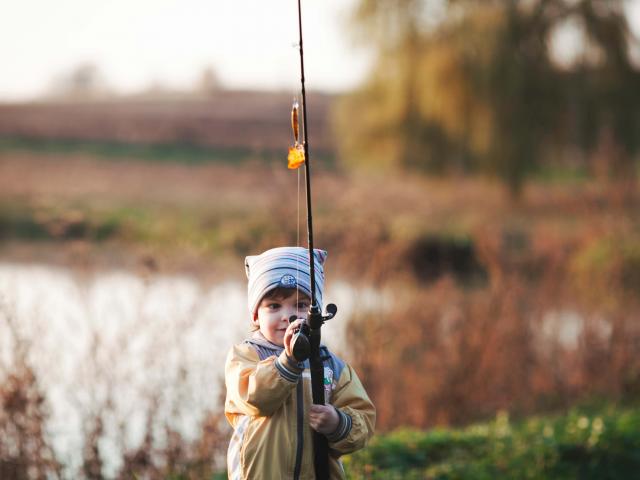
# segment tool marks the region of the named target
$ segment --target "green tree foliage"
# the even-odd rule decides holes
[[[640,124],[640,71],[632,62],[630,48],[633,44],[621,0],[486,0],[482,2],[466,0],[362,0],[353,15],[361,38],[371,43],[377,51],[377,61],[368,81],[361,89],[344,98],[338,110],[342,154],[351,164],[366,163],[376,168],[380,167],[423,170],[428,172],[483,171],[499,176],[517,193],[526,176],[551,158],[562,161],[564,156],[551,153],[578,149],[583,159],[589,159],[606,143],[612,145],[618,159],[614,170],[630,173],[638,143]],[[563,62],[554,57],[562,45],[557,38],[567,32],[580,41],[571,58]]]

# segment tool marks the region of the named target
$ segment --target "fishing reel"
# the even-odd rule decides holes
[[[298,330],[294,334],[291,344],[292,353],[295,360],[299,362],[303,362],[309,358],[311,354],[311,343],[312,329],[318,332],[323,323],[333,318],[337,312],[337,306],[334,304],[328,304],[326,307],[326,314],[322,315],[320,312],[314,313],[312,310],[309,314],[309,318],[303,322]],[[293,323],[299,317],[292,315],[289,319],[289,323]]]

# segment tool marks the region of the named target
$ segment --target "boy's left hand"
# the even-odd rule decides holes
[[[310,406],[309,420],[310,426],[316,431],[322,434],[330,434],[334,432],[338,426],[339,422],[338,414],[334,407],[330,405],[318,405],[314,404]]]

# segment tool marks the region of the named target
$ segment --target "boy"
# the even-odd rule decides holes
[[[373,433],[375,421],[375,409],[353,369],[321,345],[321,354],[329,358],[324,363],[325,405],[313,405],[308,361],[299,364],[293,357],[291,341],[295,332],[308,314],[311,294],[308,250],[300,247],[282,247],[269,250],[260,255],[247,257],[245,263],[248,280],[248,304],[255,332],[250,338],[232,348],[227,358],[225,369],[226,396],[225,414],[234,429],[228,452],[228,474],[230,479],[264,479],[269,480],[292,479],[314,479],[312,429],[327,436],[329,447],[330,479],[345,479],[339,456],[363,448]],[[324,281],[323,268],[326,252],[315,249],[314,256],[317,302],[321,308]],[[299,318],[289,325],[289,319],[293,314]]]

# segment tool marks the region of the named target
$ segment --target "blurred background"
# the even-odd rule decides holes
[[[640,0],[303,0],[315,245],[328,250],[326,301],[338,303],[339,315],[322,330],[325,342],[355,366],[378,410],[377,435],[369,448],[344,460],[349,478],[633,478],[640,467],[640,170]],[[304,174],[286,168],[292,100],[300,98],[296,2],[170,0],[105,3],[65,0],[52,4],[29,0],[5,8],[0,23],[0,322],[0,478],[225,478],[224,458],[230,431],[222,415],[224,357],[249,332],[243,257],[282,244],[306,245]]]

